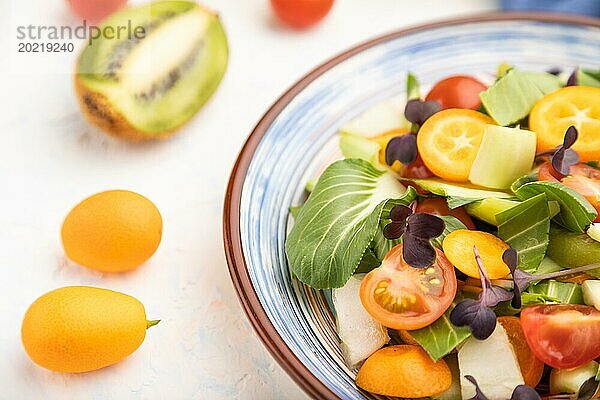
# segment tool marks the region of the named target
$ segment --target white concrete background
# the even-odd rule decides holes
[[[58,25],[74,22],[62,0],[3,0],[0,5],[2,86],[0,100],[0,276],[0,399],[82,400],[87,399],[303,399],[305,395],[271,358],[253,332],[238,303],[227,270],[222,244],[221,219],[223,198],[228,176],[242,143],[269,105],[288,87],[317,64],[359,42],[388,31],[431,20],[493,9],[495,0],[338,0],[328,18],[319,26],[303,33],[284,29],[271,17],[268,0],[206,0],[222,17],[230,42],[230,65],[220,89],[198,116],[178,135],[165,142],[133,145],[109,138],[95,130],[82,119],[74,96],[71,74],[75,54],[18,57],[13,41],[16,24],[39,23]],[[27,306],[41,294],[63,285],[91,285],[109,288],[133,295],[144,303],[149,317],[163,320],[149,331],[143,346],[123,363],[95,372],[77,375],[58,374],[43,370],[29,361],[20,344],[20,323]],[[154,257],[136,272],[122,275],[105,275],[74,266],[65,260],[58,233],[64,216],[79,200],[99,191],[117,188],[129,189],[145,195],[157,204],[164,218],[163,242]]]

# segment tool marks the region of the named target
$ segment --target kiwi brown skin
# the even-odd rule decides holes
[[[180,130],[185,124],[174,129],[158,133],[151,134],[142,132],[131,125],[124,116],[115,109],[104,95],[98,92],[89,90],[85,85],[80,82],[77,70],[74,77],[74,83],[76,95],[85,119],[106,133],[112,136],[134,142],[165,139],[171,136]]]

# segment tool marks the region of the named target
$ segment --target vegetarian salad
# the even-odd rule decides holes
[[[330,165],[315,182],[307,183],[308,198],[304,204],[290,209],[295,221],[286,241],[286,253],[291,269],[299,280],[311,287],[331,291],[338,334],[348,367],[357,368],[356,385],[369,393],[406,398],[455,399],[591,399],[600,397],[600,128],[600,71],[578,69],[573,73],[558,71],[526,71],[503,63],[488,84],[472,76],[452,76],[436,83],[424,98],[416,76],[408,74],[406,100],[400,108],[390,100],[377,105],[343,127],[339,132],[340,147],[345,158]]]

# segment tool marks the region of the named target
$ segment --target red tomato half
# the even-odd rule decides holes
[[[276,15],[286,24],[294,28],[300,29],[308,27],[322,20],[329,12],[333,4],[334,0],[271,0],[271,4]]]
[[[546,162],[539,168],[538,175],[538,179],[563,183],[566,186],[574,190],[586,198],[594,208],[599,212],[594,222],[600,222],[600,170],[582,163],[570,167],[570,175],[563,177],[555,171],[550,162]]]
[[[475,110],[479,109],[481,102],[479,94],[486,89],[486,86],[475,78],[468,76],[459,75],[449,77],[440,81],[434,86],[426,97],[426,100],[434,100],[440,102],[442,109],[457,108],[470,109]]]
[[[449,209],[446,200],[442,198],[425,198],[418,203],[416,211],[426,213],[443,216],[444,215],[450,215],[455,217],[461,221],[467,228],[472,230],[476,229],[475,225],[470,217],[462,207],[460,207],[453,209]]]
[[[404,261],[402,255],[402,243],[393,248],[385,257],[381,266],[368,273],[361,283],[360,292],[361,301],[365,308],[371,316],[385,326],[400,330],[411,330],[423,328],[438,319],[450,306],[455,296],[457,289],[457,282],[453,266],[441,251],[436,249],[436,260],[432,266],[424,269],[413,268]]]
[[[524,309],[521,313],[521,322],[528,344],[538,359],[555,368],[574,368],[587,363],[600,356],[600,312],[591,306],[561,304],[555,305],[540,305]]]

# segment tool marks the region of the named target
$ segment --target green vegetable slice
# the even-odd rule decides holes
[[[488,198],[495,198],[514,199],[514,196],[506,192],[502,191],[487,190],[483,188],[474,185],[466,184],[450,183],[437,178],[423,179],[413,179],[403,178],[413,182],[422,188],[436,195],[446,197],[449,208],[453,209],[476,201]]]
[[[554,221],[572,231],[577,232],[585,232],[586,229],[596,217],[597,213],[593,206],[582,196],[575,191],[558,182],[543,181],[526,183],[518,187],[513,186],[516,196],[523,200],[533,197],[541,193],[545,193],[549,201],[556,201],[560,206],[560,213],[554,217]]]
[[[530,112],[536,102],[545,94],[558,89],[562,86],[559,78],[551,74],[540,72],[526,72],[515,69],[511,69],[486,90],[479,95],[483,105],[490,116],[500,125],[505,126],[513,124],[525,118]]]
[[[547,300],[547,303],[555,302],[553,303],[576,304],[584,304],[581,285],[569,282],[561,282],[550,280],[551,281],[546,281],[533,285],[528,288],[527,292],[544,296]]]
[[[577,84],[581,86],[587,86],[591,87],[600,88],[600,70],[593,71],[589,70],[579,69],[577,72]]]
[[[356,269],[378,230],[383,209],[392,204],[406,204],[407,200],[402,197],[407,193],[411,193],[389,173],[380,171],[364,160],[356,159],[347,159],[335,162],[326,169],[297,217],[296,223],[290,232],[286,242],[286,252],[291,269],[301,281],[314,288],[323,289],[343,286]]]
[[[359,135],[346,132],[339,132],[339,146],[345,158],[358,158],[369,162],[376,168],[380,170],[385,170],[388,168],[380,162],[379,154],[380,156],[381,146],[377,143],[364,136]]]
[[[549,210],[546,193],[540,193],[511,208],[496,215],[496,219],[499,223],[498,228],[498,236],[502,239],[518,252],[519,262],[518,267],[527,272],[534,272],[539,266],[545,255],[549,240],[548,236],[550,227]]]
[[[409,332],[412,338],[429,354],[432,359],[436,361],[442,358],[448,354],[472,335],[469,327],[457,327],[450,322],[450,314],[455,305],[453,305],[437,320],[427,327]]]

